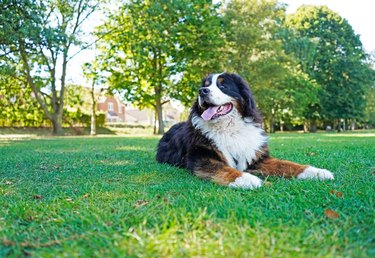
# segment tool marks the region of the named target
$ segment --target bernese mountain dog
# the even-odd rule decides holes
[[[318,179],[325,180],[334,178],[333,174],[328,170],[277,159],[270,156],[267,143],[268,138],[261,125],[262,119],[256,105],[249,86],[239,75],[228,73],[210,74],[203,80],[198,97],[191,110],[188,121],[176,124],[162,137],[158,145],[156,158],[159,163],[166,163],[190,170],[197,176],[201,178],[211,180],[219,184],[244,189],[253,189],[261,186],[263,181],[253,174],[260,174],[264,176],[281,176],[289,178],[294,177],[301,179]]]

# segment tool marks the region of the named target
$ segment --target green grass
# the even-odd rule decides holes
[[[272,154],[277,157],[328,169],[334,172],[336,177],[335,181],[304,181],[267,178],[267,183],[259,189],[251,191],[226,188],[194,177],[184,170],[156,163],[154,157],[158,137],[78,137],[6,140],[0,140],[0,256],[18,257],[32,255],[36,257],[90,256],[101,257],[314,257],[375,257],[374,191],[375,134],[356,133],[352,134],[276,134],[271,137],[270,146]],[[327,218],[323,212],[328,209],[338,212],[339,218]]]

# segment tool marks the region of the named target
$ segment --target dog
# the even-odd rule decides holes
[[[307,165],[303,165],[271,157],[269,151],[267,142],[268,138],[262,126],[262,118],[257,108],[251,91],[247,83],[238,74],[224,73],[212,74],[203,79],[198,98],[193,105],[188,120],[174,125],[162,137],[157,148],[156,160],[161,163],[165,163],[190,170],[200,178],[210,180],[219,184],[241,189],[254,189],[260,187],[264,182],[253,173],[255,172],[264,176],[280,176],[288,178],[330,180],[334,179],[333,172]]]

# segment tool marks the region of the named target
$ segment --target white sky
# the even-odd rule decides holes
[[[302,5],[325,5],[332,10],[336,12],[341,16],[348,20],[349,23],[353,28],[356,34],[359,34],[363,45],[367,52],[375,51],[375,0],[281,0],[279,1],[288,4],[287,13],[293,13]],[[88,51],[83,51],[70,61],[68,69],[68,78],[69,82],[84,85],[87,83],[82,73],[82,65],[86,62],[92,61],[95,55],[93,50],[86,50]],[[93,17],[90,20],[86,28],[88,31],[92,30],[95,26],[100,24],[100,16]]]

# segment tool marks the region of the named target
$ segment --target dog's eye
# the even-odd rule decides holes
[[[217,83],[219,88],[222,89],[224,89],[225,88],[224,83],[224,78],[221,77],[217,79]]]

